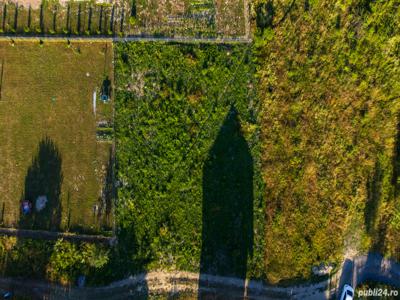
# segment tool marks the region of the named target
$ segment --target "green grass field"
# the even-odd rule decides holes
[[[112,102],[105,104],[98,100],[96,117],[93,111],[93,91],[97,89],[97,98],[104,80],[108,77],[112,82],[112,44],[104,42],[83,43],[51,42],[23,42],[18,41],[13,44],[8,42],[0,42],[1,84],[0,115],[0,220],[4,226],[40,229],[98,232],[111,224],[111,210],[109,194],[106,190],[108,174],[110,174],[109,161],[112,147],[111,143],[97,141],[96,133],[98,121],[106,121],[112,124]],[[21,217],[21,201],[25,199],[34,202],[39,195],[45,195],[49,198],[46,208],[40,212],[35,211],[27,217]],[[97,204],[100,212],[95,217],[93,207]]]

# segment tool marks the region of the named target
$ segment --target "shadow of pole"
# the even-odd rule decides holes
[[[236,293],[244,295],[244,282],[246,277],[248,256],[252,256],[253,232],[253,160],[247,143],[241,132],[240,123],[236,109],[232,106],[221,127],[217,137],[209,153],[203,168],[202,248],[200,262],[200,268],[199,299],[205,299],[209,297],[203,292],[207,289],[205,275],[233,276],[243,279],[243,290]]]

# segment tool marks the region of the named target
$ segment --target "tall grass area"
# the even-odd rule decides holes
[[[104,104],[98,101],[96,117],[93,111],[93,91],[97,88],[97,95],[105,77],[112,78],[112,43],[83,43],[24,41],[0,42],[1,91],[0,108],[0,173],[2,178],[0,182],[0,221],[2,226],[32,229],[60,230],[80,232],[98,232],[111,226],[104,221],[105,209],[103,204],[104,189],[109,162],[111,144],[97,142],[96,137],[96,124],[100,121],[112,121],[112,103]],[[33,205],[33,213],[24,217],[21,212],[21,204],[22,200],[29,200]],[[35,203],[37,196],[46,196],[48,201],[46,208],[40,212],[36,212]],[[94,204],[104,209],[102,216],[93,212]]]
[[[267,278],[273,282],[296,278],[309,279],[311,266],[324,262],[340,262],[344,253],[358,253],[373,250],[400,259],[399,143],[400,75],[400,7],[398,1],[330,1],[256,1],[255,6],[259,14],[257,21],[259,28],[256,42],[259,66],[258,75],[260,79],[259,91],[262,105],[262,171],[266,187],[265,196],[267,218],[265,252]]]
[[[131,258],[137,268],[160,268],[199,271],[201,256],[206,266],[208,251],[220,250],[221,259],[239,259],[249,276],[261,277],[264,271],[263,262],[263,233],[264,207],[259,155],[260,151],[258,117],[259,108],[254,83],[254,68],[251,49],[246,45],[224,46],[149,43],[117,43],[116,48],[116,127],[117,175],[119,183],[117,218],[120,229],[120,241],[128,241]],[[253,242],[246,241],[246,258],[242,258],[245,241],[232,239],[248,239],[239,232],[247,232],[251,228],[255,228],[250,233]],[[245,181],[240,181],[243,161],[249,162],[245,170],[252,170]],[[222,224],[221,219],[230,215],[235,216]],[[240,201],[245,201],[241,207],[234,206]],[[216,241],[216,237],[226,237],[225,240]],[[229,244],[231,249],[221,249]]]

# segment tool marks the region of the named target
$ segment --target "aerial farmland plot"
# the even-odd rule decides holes
[[[247,1],[243,0],[235,0],[231,1],[221,0],[214,1],[210,0],[169,0],[165,1],[145,0],[138,0],[136,4],[136,10],[137,18],[140,26],[135,30],[141,30],[152,31],[155,33],[178,36],[195,36],[210,37],[223,36],[240,37],[245,36],[246,32],[246,17],[245,19]]]
[[[248,13],[249,7],[248,0],[167,0],[163,1],[155,0],[141,0],[93,1],[40,1],[36,0],[10,1],[0,0],[0,34],[37,35],[77,35],[82,36],[97,35],[113,37],[140,36],[146,36],[198,38],[249,38],[249,28]]]
[[[94,35],[110,36],[117,35],[122,35],[128,23],[132,5],[127,1],[114,1],[110,2],[102,1],[55,1],[26,0],[22,1],[0,1],[0,33],[16,34],[29,36],[45,34],[54,35],[79,35],[83,36]]]
[[[80,43],[39,41],[26,41],[0,42],[1,83],[0,100],[0,221],[3,227],[94,233],[102,232],[109,229],[112,223],[110,195],[110,183],[112,171],[112,126],[113,121],[112,96],[110,92],[112,78],[112,44],[107,42]],[[22,213],[21,206],[24,201],[30,202],[32,213],[26,216]],[[39,210],[36,203],[41,196],[45,207]]]

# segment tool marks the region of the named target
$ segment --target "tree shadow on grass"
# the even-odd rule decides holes
[[[291,0],[283,10],[283,16],[278,20],[276,20],[277,10],[278,7],[273,3],[275,2],[270,0],[268,1],[264,1],[259,3],[256,7],[256,24],[258,28],[262,31],[268,28],[275,28],[279,26],[287,19],[294,8],[295,8],[296,0]],[[304,6],[304,10],[307,11],[310,9],[310,5],[308,1],[305,1]]]
[[[114,154],[111,148],[109,154],[109,158],[107,163],[106,170],[102,192],[102,194],[99,200],[99,210],[97,216],[97,221],[100,226],[102,230],[111,230],[113,227],[112,211],[113,209],[113,201],[115,198],[116,194],[114,186]]]
[[[199,299],[206,299],[210,295],[205,295],[206,285],[206,274],[237,277],[243,279],[243,284],[246,276],[248,256],[252,255],[253,233],[253,161],[248,144],[242,134],[238,114],[236,108],[232,107],[227,115],[215,141],[209,153],[203,169],[203,189],[202,246],[200,268]]]
[[[378,160],[375,165],[374,173],[368,181],[367,187],[368,189],[368,196],[364,213],[366,231],[372,238],[372,242],[371,251],[384,254],[387,249],[387,243],[386,238],[389,228],[390,220],[392,216],[391,213],[384,213],[380,216],[378,216],[382,195],[382,191],[383,179],[385,170],[380,165]],[[397,117],[398,120],[391,166],[392,170],[392,175],[390,183],[391,187],[386,202],[394,201],[398,196],[400,189],[400,183],[399,179],[400,173],[400,114]]]
[[[389,228],[391,213],[379,212],[383,189],[383,181],[385,168],[383,168],[378,160],[375,164],[374,172],[367,182],[367,187],[368,195],[364,212],[364,217],[366,232],[372,239],[372,243],[365,262],[359,262],[360,258],[356,258],[355,265],[360,264],[361,268],[355,268],[357,272],[356,276],[357,282],[353,282],[354,286],[370,281],[381,282],[391,285],[390,276],[382,276],[382,270],[380,270],[383,258],[382,255],[386,253],[388,241],[386,239]],[[390,182],[391,188],[386,201],[392,201],[397,198],[400,188],[399,175],[400,177],[400,115],[397,116],[398,121],[392,160],[392,177]],[[373,272],[370,271],[372,268]]]
[[[103,80],[101,88],[101,94],[107,96],[109,99],[111,96],[111,81],[108,76]]]
[[[382,198],[382,190],[384,170],[382,168],[378,160],[375,164],[374,174],[369,179],[367,183],[367,189],[368,193],[364,211],[364,218],[366,233],[372,238],[372,242],[371,246],[370,251],[379,253],[384,254],[386,247],[386,235],[388,228],[389,221],[390,215],[385,215],[379,216],[379,212],[381,204]]]
[[[382,182],[382,171],[378,160],[375,164],[374,172],[372,176],[368,179],[367,184],[367,199],[364,211],[364,220],[367,234],[372,234],[375,228],[378,210],[381,196]]]
[[[129,286],[130,293],[128,298],[143,300],[148,299],[149,295],[149,291],[146,276],[146,266],[150,263],[139,255],[140,243],[137,237],[135,228],[136,224],[134,215],[126,205],[126,200],[118,200],[118,195],[114,181],[114,177],[117,172],[118,166],[118,162],[115,158],[113,150],[110,148],[110,153],[109,160],[107,165],[99,211],[100,211],[99,222],[105,226],[107,222],[112,227],[113,215],[117,223],[115,233],[117,238],[117,242],[111,250],[110,259],[107,265],[101,270],[93,274],[93,280],[100,284],[107,284],[114,281],[121,280],[121,278],[127,278],[135,274],[140,280],[139,282]],[[108,294],[103,294],[104,299]],[[128,286],[124,292],[128,291]],[[109,298],[112,298],[112,293]]]
[[[394,187],[394,193],[396,198],[399,194],[400,190],[400,114],[398,114],[397,119],[398,120],[397,127],[394,150],[393,154],[392,167],[393,168],[392,175],[392,182],[391,182]]]
[[[131,222],[125,222],[127,217],[129,220],[131,216],[120,216],[120,222],[117,233],[118,241],[111,251],[110,260],[101,270],[92,275],[92,279],[99,284],[108,284],[111,282],[130,277],[135,278],[140,278],[139,282],[133,284],[128,281],[126,283],[126,287],[124,287],[124,294],[129,290],[129,296],[125,296],[129,299],[145,300],[149,298],[149,292],[146,275],[147,275],[146,268],[147,262],[137,257],[139,243],[136,237],[134,228]],[[102,293],[102,299],[106,299],[107,293]],[[110,299],[115,295],[111,289]]]
[[[28,169],[25,179],[25,183],[24,192],[21,201],[29,201],[32,205],[31,212],[25,215],[21,213],[19,227],[25,229],[36,229],[58,231],[61,223],[61,202],[60,197],[63,178],[62,169],[62,158],[57,146],[48,136],[39,142],[37,155],[33,158],[31,166]],[[36,208],[36,202],[39,196],[44,196],[48,199],[46,205],[40,212]]]
[[[31,164],[28,169],[25,177],[24,190],[21,197],[21,202],[19,207],[20,215],[18,225],[20,229],[47,230],[59,230],[61,219],[61,206],[60,199],[61,187],[63,179],[62,170],[62,162],[61,155],[56,145],[50,138],[46,137],[39,142],[37,153],[33,156]],[[15,243],[12,238],[3,241],[8,247],[3,265],[4,275],[25,278],[33,280],[45,278],[47,270],[46,267],[52,253],[52,242],[41,240],[36,242],[22,234],[18,231]],[[47,200],[46,206],[40,211],[36,211],[36,201],[39,196],[45,196]],[[31,204],[31,208],[29,213],[25,214],[22,211],[22,203],[27,201]],[[22,289],[12,284],[7,288],[10,290],[15,290],[25,294],[29,288]],[[11,256],[7,253],[13,253]]]

